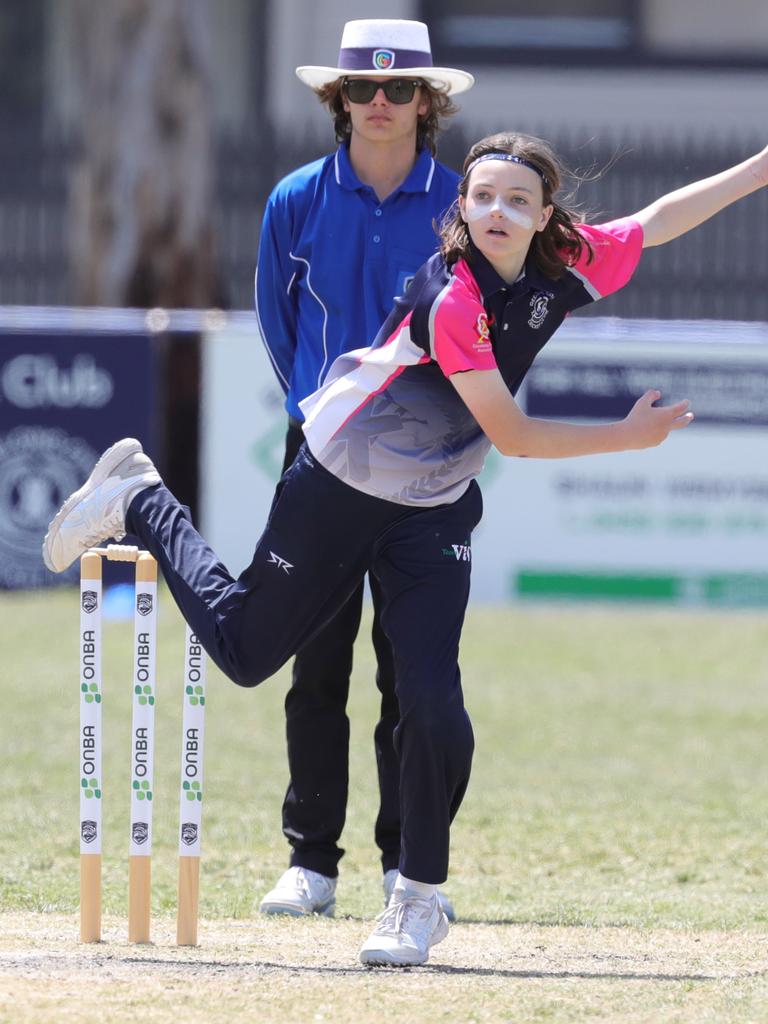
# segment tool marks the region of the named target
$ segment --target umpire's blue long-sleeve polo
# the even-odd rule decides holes
[[[298,402],[320,386],[337,355],[370,344],[398,296],[403,293],[416,270],[438,248],[434,225],[456,198],[459,176],[433,159],[429,152],[422,149],[410,174],[396,191],[380,202],[372,188],[359,180],[350,163],[347,146],[341,146],[335,153],[296,170],[279,182],[267,201],[260,241],[256,279],[256,307],[264,341],[278,379],[286,394],[285,406],[290,416],[303,419]]]

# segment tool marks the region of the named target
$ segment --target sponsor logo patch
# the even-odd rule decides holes
[[[87,613],[92,613],[98,606],[97,591],[86,590],[82,592],[82,609]]]
[[[378,49],[373,52],[373,67],[379,70],[386,70],[395,66],[395,55],[394,51],[387,49]]]
[[[132,841],[138,845],[142,845],[148,840],[149,832],[149,828],[147,822],[134,822],[132,825]]]
[[[487,313],[483,312],[478,315],[475,327],[477,334],[477,340],[473,342],[473,348],[478,352],[488,352],[492,350],[492,346],[490,336],[490,326],[493,322],[493,317],[489,319]]]
[[[98,834],[97,823],[92,820],[83,820],[81,823],[81,834],[82,840],[86,843],[91,843],[96,840]]]
[[[137,595],[137,610],[140,615],[145,616],[151,613],[153,605],[152,595],[148,593],[142,592]]]
[[[275,564],[287,574],[289,573],[294,566],[278,555],[271,551],[269,551],[270,557],[267,564]]]
[[[463,544],[452,544],[450,547],[442,549],[442,554],[447,557],[455,558],[456,561],[471,561],[471,548],[468,542]]]
[[[194,844],[197,839],[198,831],[198,827],[196,823],[188,822],[183,822],[181,828],[181,839],[184,844],[190,846]]]

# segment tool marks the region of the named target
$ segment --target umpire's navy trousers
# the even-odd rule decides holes
[[[462,800],[469,777],[473,747],[472,729],[464,707],[458,663],[459,641],[469,592],[471,533],[482,515],[480,490],[474,482],[457,502],[432,508],[404,506],[369,496],[347,485],[320,466],[304,446],[277,488],[267,525],[247,569],[235,580],[189,522],[185,510],[162,484],[139,493],[130,505],[126,525],[158,560],[167,583],[184,616],[215,663],[238,685],[255,686],[271,676],[321,629],[359,585],[368,569],[378,578],[382,595],[382,624],[394,651],[400,719],[394,734],[400,764],[401,842],[399,870],[409,878],[440,885],[447,877],[450,824]]]

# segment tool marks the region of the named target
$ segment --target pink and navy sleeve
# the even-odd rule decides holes
[[[631,218],[622,218],[598,225],[578,224],[578,231],[591,245],[593,252],[591,260],[585,246],[580,259],[567,270],[580,280],[593,302],[622,288],[631,278],[639,262],[643,244],[643,231],[641,225]]]
[[[457,279],[453,278],[450,284],[440,293],[431,309],[429,329],[431,354],[446,376],[469,370],[489,370],[498,368],[491,341],[487,314],[482,302],[466,291]]]

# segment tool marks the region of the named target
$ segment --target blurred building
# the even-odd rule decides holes
[[[457,166],[469,142],[491,131],[512,127],[545,135],[582,173],[606,172],[599,181],[585,183],[579,195],[595,218],[630,212],[667,190],[734,162],[765,142],[765,108],[768,91],[768,4],[763,0],[734,0],[724,7],[695,0],[392,0],[385,6],[365,0],[210,0],[207,9],[211,39],[217,179],[216,201],[217,246],[228,306],[247,309],[251,305],[253,268],[263,201],[272,185],[285,171],[333,147],[329,118],[294,74],[296,64],[335,64],[342,25],[349,18],[377,16],[419,18],[429,22],[436,62],[465,67],[476,75],[476,88],[461,98],[461,112],[441,144],[441,158]],[[72,0],[26,0],[0,11],[0,138],[5,156],[0,174],[0,303],[66,303],[72,299],[67,244],[68,169],[79,137],[71,64]],[[768,216],[768,197],[760,194],[647,261],[633,289],[594,310],[605,315],[768,319],[768,250],[755,239],[754,222]]]
[[[509,125],[557,137],[575,131],[585,140],[592,135],[624,138],[649,134],[670,143],[680,137],[761,139],[765,133],[765,105],[768,86],[768,5],[762,0],[735,0],[727,5],[711,5],[695,0],[394,0],[385,6],[363,0],[327,0],[310,6],[301,0],[281,0],[272,13],[269,28],[272,44],[268,50],[267,97],[270,114],[283,124],[307,123],[305,88],[293,77],[293,68],[300,63],[328,63],[336,54],[341,26],[348,18],[386,16],[424,19],[429,25],[436,60],[469,69],[477,77],[474,89],[461,98],[463,125]]]

